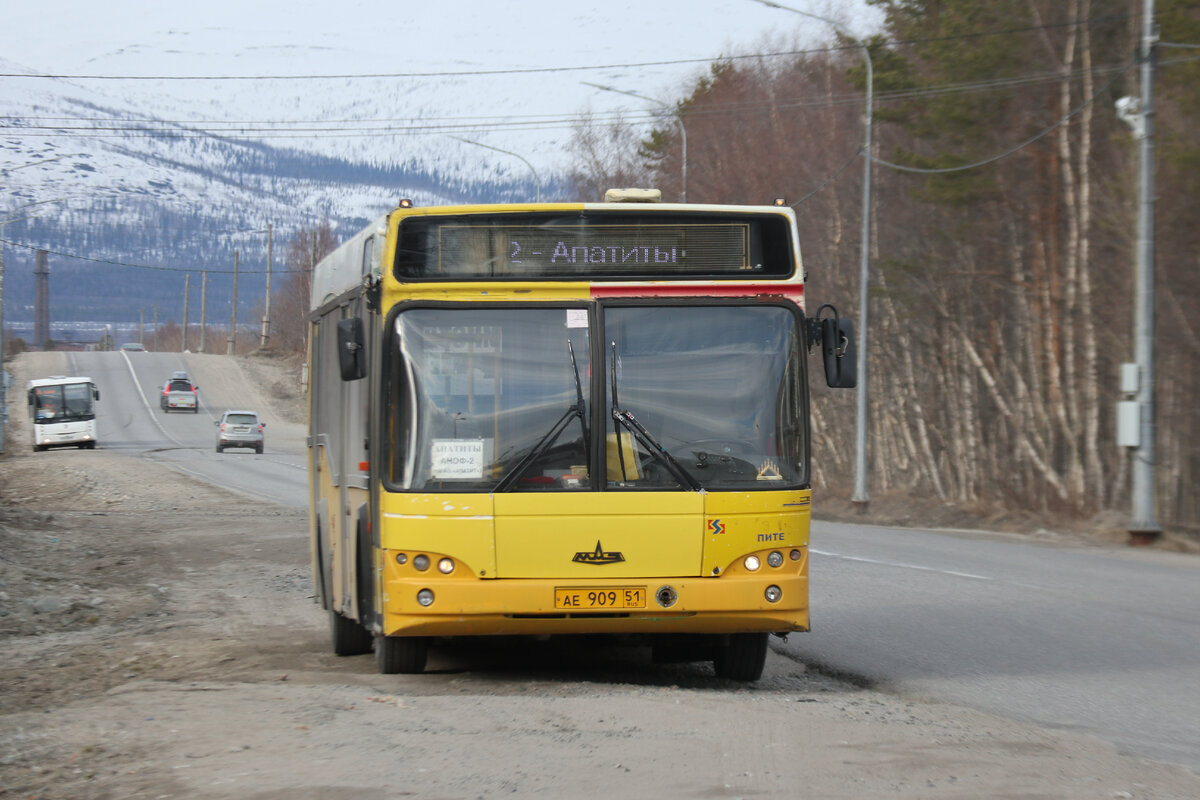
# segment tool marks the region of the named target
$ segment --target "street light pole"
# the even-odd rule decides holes
[[[862,216],[860,255],[860,323],[858,332],[856,426],[855,450],[856,456],[855,486],[852,501],[864,510],[869,502],[866,445],[868,406],[868,340],[870,250],[873,144],[873,65],[868,46],[859,41],[867,71],[867,84],[864,126]],[[827,18],[766,0],[753,0],[763,5],[807,17],[828,24],[837,32],[846,35],[837,23]]]
[[[466,143],[512,156],[524,162],[529,168],[535,181],[536,193],[536,201],[541,203],[541,183],[537,173],[532,164],[526,159],[517,153],[457,136],[450,136],[450,138]]]
[[[1155,71],[1155,46],[1158,39],[1154,0],[1144,0],[1142,41],[1140,51],[1141,61],[1140,130],[1134,129],[1139,140],[1139,200],[1137,226],[1135,337],[1135,357],[1138,368],[1138,380],[1135,398],[1138,404],[1138,444],[1132,453],[1132,504],[1129,530],[1132,543],[1139,544],[1154,542],[1163,531],[1156,519],[1155,452],[1156,424],[1155,401],[1155,238],[1154,234],[1155,220],[1155,106],[1154,93]]]
[[[614,87],[584,81],[583,84],[606,91],[623,94],[656,104],[664,108],[675,117],[680,130],[681,138],[681,186],[680,199],[682,203],[687,203],[687,134],[683,119],[677,108],[661,100],[643,95],[633,91],[618,89]]]

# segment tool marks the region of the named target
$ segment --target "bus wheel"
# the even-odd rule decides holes
[[[730,634],[728,643],[719,647],[713,663],[717,676],[721,678],[743,681],[756,681],[761,677],[766,659],[768,634],[763,633]]]
[[[380,674],[393,674],[402,673],[409,674],[424,672],[428,650],[428,639],[423,637],[400,637],[376,636],[374,640],[377,667]]]
[[[372,643],[372,634],[356,621],[350,619],[335,611],[330,609],[330,627],[333,653],[339,656],[347,656],[360,655],[370,652]]]

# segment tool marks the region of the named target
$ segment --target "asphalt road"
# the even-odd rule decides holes
[[[1013,718],[1094,735],[1116,744],[1124,753],[1180,764],[1200,772],[1200,557],[1156,551],[1039,544],[1020,537],[923,531],[818,522],[813,528],[811,572],[813,632],[790,636],[783,648],[796,658],[917,697],[963,704]]]
[[[263,500],[295,508],[307,507],[306,458],[303,426],[288,424],[273,416],[258,387],[249,384],[234,361],[219,356],[119,351],[70,353],[71,373],[91,376],[102,393],[97,408],[97,448],[126,451],[206,482]],[[264,455],[257,455],[250,449],[229,449],[220,454],[215,452],[216,422],[227,408],[257,410],[266,421]],[[160,410],[159,401],[160,388],[175,370],[187,371],[199,389],[198,413]]]
[[[780,649],[798,660],[922,699],[962,704],[1019,720],[1090,734],[1114,743],[1125,753],[1200,769],[1200,557],[1057,542],[1038,543],[1022,537],[815,523],[812,540],[812,633],[791,635]],[[117,352],[70,354],[74,373],[92,375],[103,391],[98,416],[99,448],[125,450],[213,484],[291,507],[306,506],[304,428],[268,417],[266,454],[259,456],[248,450],[214,453],[214,421],[225,408],[267,405],[232,362],[217,356]],[[176,369],[188,370],[201,391],[199,413],[163,413],[158,407],[158,387]]]

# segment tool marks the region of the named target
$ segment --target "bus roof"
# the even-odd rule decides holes
[[[84,376],[73,376],[69,377],[63,376],[52,376],[47,378],[33,379],[28,382],[28,388],[33,388],[41,386],[74,384],[79,383],[93,383],[92,378]]]

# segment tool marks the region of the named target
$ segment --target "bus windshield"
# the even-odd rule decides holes
[[[803,355],[796,312],[782,305],[633,306],[607,309],[604,315],[609,377],[605,384],[607,414],[607,485],[611,488],[687,489],[691,477],[703,488],[719,490],[777,488],[807,483],[807,412],[798,382],[803,379]],[[652,436],[647,442],[619,419],[621,412],[632,415]],[[652,457],[656,444],[680,464],[684,474],[668,467],[668,459]]]
[[[92,385],[85,383],[38,386],[31,391],[31,410],[35,424],[42,424],[92,420],[95,416],[94,410]]]
[[[592,342],[596,309],[552,307],[421,307],[397,314],[387,361],[387,482],[393,490],[423,492],[752,489],[776,489],[807,484],[808,450],[802,350],[798,312],[785,304],[726,304],[605,306],[602,342]]]

